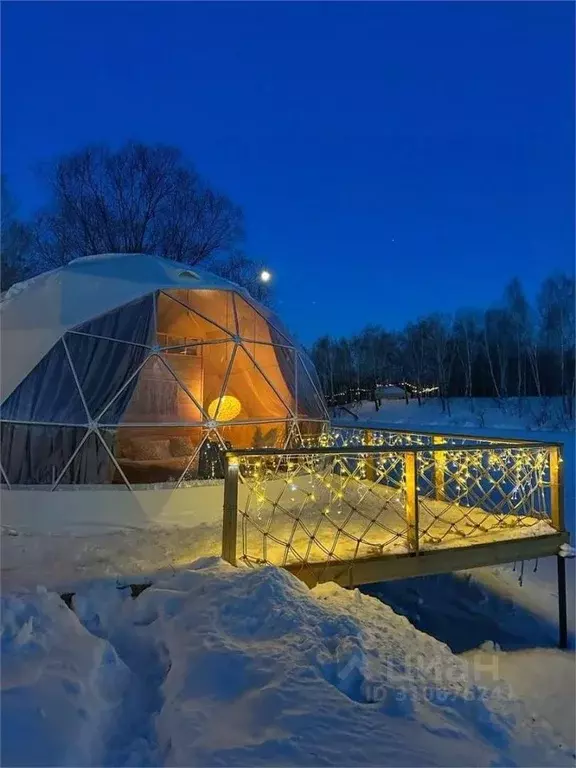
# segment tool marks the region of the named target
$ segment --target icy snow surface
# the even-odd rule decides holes
[[[143,591],[136,599],[111,585],[97,584],[73,598],[77,617],[55,595],[43,592],[5,598],[3,614],[3,665],[2,752],[2,765],[71,765],[256,766],[281,765],[456,766],[573,765],[574,755],[547,721],[533,714],[500,679],[491,659],[483,667],[453,654],[448,647],[418,630],[380,601],[330,584],[310,590],[280,569],[235,569],[215,558],[204,559]]]

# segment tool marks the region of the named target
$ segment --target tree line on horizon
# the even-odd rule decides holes
[[[562,397],[564,413],[573,419],[576,378],[575,335],[575,276],[556,274],[544,279],[533,306],[528,300],[519,279],[515,278],[508,284],[498,305],[485,310],[461,309],[453,315],[434,313],[410,323],[400,332],[389,331],[377,325],[369,326],[359,333],[347,338],[336,338],[326,335],[316,340],[310,351],[326,395],[333,400],[338,396],[350,399],[354,389],[373,390],[376,385],[410,383],[417,394],[428,387],[437,387],[444,411],[449,410],[450,397],[468,397],[473,405],[473,397]]]
[[[160,144],[149,145],[130,140],[116,150],[105,144],[92,145],[49,161],[38,169],[38,180],[45,192],[46,203],[27,220],[20,216],[6,178],[2,176],[1,260],[0,288],[3,292],[15,283],[63,265],[79,257],[103,253],[139,253],[159,255],[194,266],[198,265],[246,287],[256,299],[267,300],[269,288],[258,280],[260,265],[243,251],[244,223],[242,209],[203,179],[178,148]]]

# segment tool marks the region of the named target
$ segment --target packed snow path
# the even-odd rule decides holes
[[[277,765],[456,766],[573,765],[573,746],[565,744],[552,725],[526,707],[500,679],[493,655],[479,667],[474,660],[456,657],[446,645],[420,632],[378,600],[328,584],[311,591],[286,572],[276,569],[234,569],[215,558],[201,561],[154,584],[133,600],[129,591],[101,582],[74,596],[74,614],[53,594],[42,591],[3,598],[3,725],[2,765]]]

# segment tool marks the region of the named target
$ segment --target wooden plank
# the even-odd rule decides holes
[[[375,464],[375,460],[367,458],[365,461],[366,471],[366,480],[370,482],[375,482],[377,476]],[[371,430],[365,430],[363,433],[363,444],[366,446],[373,446],[373,434]]]
[[[236,565],[237,529],[238,507],[238,485],[239,469],[238,462],[235,456],[227,455],[227,462],[224,489],[223,521],[222,532],[222,558],[232,565]]]
[[[347,562],[329,563],[324,562],[288,565],[287,569],[310,586],[320,583],[334,581],[342,586],[349,587],[389,580],[394,580],[427,575],[445,573],[473,568],[556,555],[563,544],[568,542],[569,534],[565,532],[557,533],[498,542],[493,542],[447,549],[424,550],[417,554],[413,553],[362,559]]]
[[[446,458],[446,453],[443,451],[437,451],[433,453],[434,469],[434,483],[435,499],[438,501],[445,501],[445,480]],[[433,443],[435,446],[444,444],[445,440],[444,436],[440,435],[433,435]]]
[[[408,546],[412,552],[418,552],[419,546],[419,526],[418,503],[417,472],[417,457],[415,452],[404,454],[405,496],[405,506],[407,526],[407,534]]]
[[[551,503],[551,518],[553,527],[559,531],[564,531],[564,494],[563,471],[563,461],[562,448],[559,446],[555,446],[549,449],[550,473]]]

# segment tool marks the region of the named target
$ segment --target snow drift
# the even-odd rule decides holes
[[[4,766],[29,765],[56,765],[67,766],[99,764],[103,756],[102,733],[107,732],[123,697],[130,673],[111,645],[88,632],[57,595],[40,588],[37,592],[18,596],[10,595],[2,598],[2,656],[1,761]]]
[[[451,766],[572,765],[575,757],[549,724],[534,716],[500,680],[493,659],[456,657],[447,646],[422,633],[378,600],[328,584],[310,591],[288,573],[277,569],[235,569],[215,558],[201,560],[150,587],[133,600],[128,591],[100,582],[74,597],[75,615],[52,593],[31,593],[8,597],[3,614],[3,730],[3,765],[263,765],[338,765]],[[28,658],[33,660],[33,673],[25,673]]]

